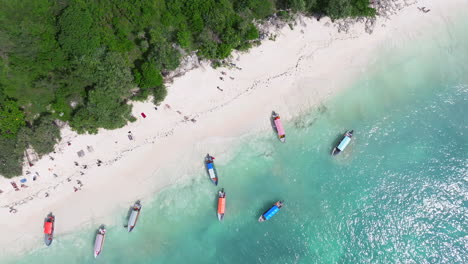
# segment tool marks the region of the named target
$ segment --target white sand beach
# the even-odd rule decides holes
[[[232,56],[235,67],[214,69],[204,62],[201,67],[191,70],[168,85],[168,95],[164,102],[155,109],[151,102],[134,103],[133,113],[137,121],[117,130],[102,131],[97,135],[78,135],[65,127],[62,132],[62,140],[56,147],[56,152],[45,156],[31,167],[26,163],[23,176],[0,180],[0,224],[3,228],[3,234],[0,238],[0,252],[16,253],[43,245],[42,229],[43,219],[49,212],[53,212],[57,218],[55,237],[72,232],[88,224],[105,222],[109,225],[117,224],[109,215],[118,210],[126,211],[136,199],[149,199],[156,192],[169,185],[180,182],[203,172],[203,157],[209,152],[220,160],[237,138],[248,133],[263,131],[271,133],[270,116],[272,110],[278,111],[285,122],[303,112],[318,106],[328,98],[347,87],[358,77],[371,70],[377,54],[384,47],[399,46],[413,38],[419,37],[437,25],[445,24],[449,28],[453,22],[450,18],[456,10],[468,10],[468,0],[421,0],[404,8],[398,13],[387,18],[379,16],[373,34],[367,34],[363,23],[354,23],[348,33],[338,32],[338,27],[327,18],[320,19],[300,18],[292,30],[287,26],[278,31],[275,40],[264,40],[261,45],[252,49],[247,53],[237,53]],[[20,179],[26,179],[26,188],[20,186]],[[19,186],[19,192],[11,186],[12,180]],[[417,7],[425,7],[431,11],[424,13]],[[79,151],[85,152],[83,157],[77,156]]]

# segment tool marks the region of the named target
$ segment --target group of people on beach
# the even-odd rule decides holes
[[[220,86],[215,87],[220,91],[225,91],[221,88],[220,87]],[[221,71],[221,74],[225,76],[226,74],[227,76],[227,73],[223,71]],[[222,81],[224,81],[224,77],[222,76],[221,76],[218,78]],[[232,80],[236,79],[234,77],[230,76],[228,77]],[[240,69],[241,71],[241,68],[237,68]],[[234,63],[233,65],[235,65]]]
[[[183,114],[181,111],[172,110],[172,108],[168,103],[162,106],[167,110],[171,110],[183,116],[183,122],[187,122],[196,123],[197,121],[195,117],[191,117]],[[73,161],[74,167],[80,167],[79,171],[75,172],[82,176],[86,174],[84,170],[87,170],[89,166],[80,164],[82,162]],[[46,198],[50,196],[49,190],[44,191],[40,191],[32,195],[32,197],[42,197]],[[34,181],[38,180],[40,176],[38,172],[34,172],[26,171],[26,175],[31,175],[30,180]],[[15,191],[19,191],[23,188],[31,187],[27,184],[22,182],[21,184],[14,183],[14,187]],[[69,137],[64,140],[64,144],[65,148],[70,147],[76,144],[72,144],[73,138]],[[76,185],[72,186],[73,192],[77,192],[82,189],[83,183],[79,180],[76,181],[80,182]],[[59,173],[53,170],[53,166],[48,169],[54,178],[59,178]],[[95,163],[96,167],[100,167],[105,164],[108,164],[99,159],[97,159]],[[127,136],[130,140],[135,140],[135,137],[132,131],[128,131]],[[55,162],[56,160],[52,153],[47,156],[50,161]],[[229,75],[225,72],[221,71],[222,76],[219,78],[222,80]],[[241,70],[241,68],[231,62],[230,66]],[[65,178],[66,182],[71,182],[73,177],[73,176]],[[93,152],[93,148],[91,146],[87,146],[88,152]],[[79,155],[80,159],[84,155],[84,151],[80,151],[78,155]],[[168,136],[172,134],[172,129],[171,131],[162,136]],[[7,205],[9,206],[14,206],[18,202]],[[35,162],[31,162],[29,166],[34,166]],[[158,106],[153,107],[156,111],[159,109]],[[16,207],[15,210],[10,210],[10,212],[17,212]],[[232,80],[234,80],[234,77],[230,76],[228,77]],[[0,190],[0,194],[4,193],[4,190]],[[58,152],[54,151],[53,153],[55,154]],[[145,114],[144,118],[147,116]]]

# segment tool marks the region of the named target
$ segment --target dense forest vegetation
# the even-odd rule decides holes
[[[18,1],[0,0],[0,174],[9,177],[20,174],[25,150],[32,147],[40,156],[53,151],[54,144],[60,140],[60,131],[56,124],[58,119],[67,123],[78,133],[96,133],[99,128],[112,129],[124,126],[128,121],[132,121],[130,100],[145,100],[151,95],[157,103],[164,99],[166,93],[162,77],[168,72],[177,68],[183,53],[196,52],[200,58],[216,61],[228,57],[233,50],[247,50],[260,36],[254,23],[278,13],[300,12],[313,15],[325,15],[335,18],[354,16],[375,16],[375,10],[369,7],[369,0],[60,0],[24,0]]]

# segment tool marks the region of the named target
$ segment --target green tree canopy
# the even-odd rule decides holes
[[[68,123],[78,133],[96,133],[100,128],[111,129],[118,128],[135,119],[131,114],[131,100],[143,100],[152,95],[156,104],[168,94],[162,77],[179,66],[182,54],[196,52],[201,59],[220,60],[229,57],[233,50],[246,50],[256,43],[260,34],[255,25],[276,12],[302,12],[308,14],[328,15],[334,19],[349,16],[375,16],[375,10],[369,7],[369,0],[141,0],[137,1],[119,0],[69,0],[61,1],[39,0],[0,0],[0,150],[0,174],[10,176],[20,173],[23,154],[26,147],[32,147],[42,155],[52,150],[60,135],[54,120],[59,119]]]
[[[91,12],[89,9],[93,5],[89,6],[85,1],[76,0],[78,1],[72,1],[70,5],[66,7],[62,14],[58,18],[59,31],[58,40],[63,51],[69,55],[78,57],[88,55],[92,55],[100,46],[99,25],[94,20]]]
[[[19,129],[26,124],[24,119],[26,117],[19,107],[16,101],[8,99],[1,102],[0,107],[0,136],[7,138],[15,138]]]

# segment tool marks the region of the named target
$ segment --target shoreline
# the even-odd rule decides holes
[[[57,154],[47,155],[28,170],[31,174],[11,179],[0,179],[1,198],[0,211],[0,222],[6,231],[0,242],[3,253],[17,253],[42,245],[42,219],[52,210],[57,217],[56,235],[73,232],[75,228],[98,222],[108,222],[108,226],[115,224],[108,214],[119,209],[124,210],[136,200],[150,197],[159,190],[191,177],[189,173],[195,169],[201,168],[204,155],[208,152],[223,156],[239,136],[249,133],[263,131],[270,128],[269,117],[271,110],[278,111],[285,121],[303,111],[317,107],[328,98],[344,89],[358,77],[368,71],[375,54],[390,38],[394,45],[419,36],[449,13],[451,7],[432,0],[428,0],[404,9],[390,20],[378,18],[376,29],[372,35],[365,34],[363,23],[355,23],[348,33],[339,33],[335,26],[325,26],[329,19],[318,21],[304,17],[292,31],[287,27],[282,29],[276,41],[265,40],[261,45],[244,54],[234,54],[238,69],[213,69],[205,64],[178,77],[168,87],[169,94],[156,111],[151,102],[134,103],[133,113],[137,121],[117,130],[102,131],[97,135],[77,135],[66,128],[62,132],[62,140],[56,147]],[[15,181],[19,185],[20,178],[26,178],[28,187],[15,192],[9,181]],[[15,214],[9,213],[9,206],[20,201],[28,202],[14,207],[18,210]],[[419,5],[431,7],[432,13],[424,13],[416,9]],[[7,246],[17,241],[23,246],[14,249]],[[86,155],[80,159],[77,154],[82,149]],[[172,167],[171,175],[161,173]],[[31,180],[37,171],[39,176],[36,181]],[[133,140],[128,140],[128,130],[133,136]],[[184,167],[177,167],[178,163],[184,163]],[[177,178],[168,178],[179,174],[183,174]],[[74,192],[74,186],[82,189]],[[141,116],[142,112],[146,114],[146,119]],[[98,167],[97,160],[103,161]],[[398,32],[399,36],[391,35]]]

